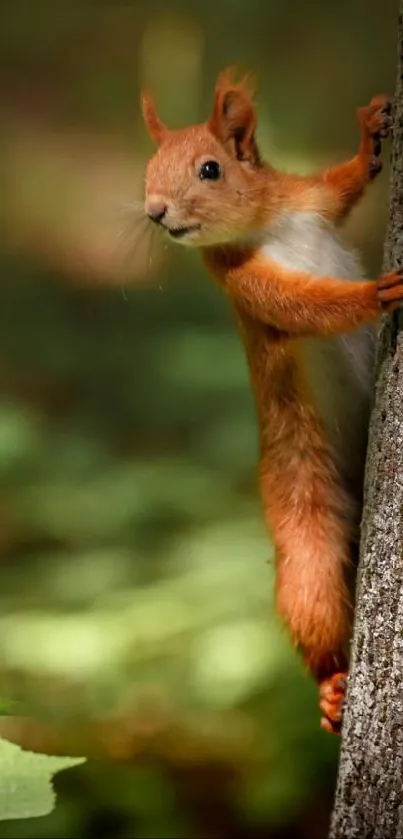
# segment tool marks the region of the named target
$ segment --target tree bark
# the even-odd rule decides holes
[[[370,427],[364,498],[360,556],[356,595],[356,613],[348,691],[343,723],[338,781],[330,831],[330,839],[402,839],[403,835],[403,311],[385,318],[381,326],[378,343],[375,395]],[[384,257],[384,271],[403,265],[403,0],[400,4],[398,39],[398,65],[391,164],[390,209]]]

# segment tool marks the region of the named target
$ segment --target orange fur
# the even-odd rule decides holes
[[[260,249],[267,231],[292,212],[314,214],[325,224],[344,217],[379,170],[380,137],[387,136],[390,107],[385,97],[379,97],[358,112],[362,140],[357,154],[349,161],[309,177],[279,173],[262,160],[256,142],[256,116],[250,80],[235,81],[228,70],[217,82],[212,113],[207,123],[173,131],[161,125],[153,105],[145,104],[146,127],[160,146],[147,165],[145,211],[160,203],[166,208],[162,224],[178,241],[201,248],[207,270],[231,299],[244,341],[257,408],[260,431],[260,484],[265,517],[273,537],[277,555],[276,603],[309,668],[322,685],[321,700],[324,728],[337,731],[340,719],[341,687],[350,623],[350,607],[345,574],[357,536],[350,503],[305,376],[302,347],[305,337],[349,332],[359,325],[375,321],[383,310],[390,311],[403,300],[403,278],[399,271],[372,281],[313,275],[285,267]],[[220,166],[220,177],[209,182],[199,176],[205,161],[215,161]]]
[[[211,248],[204,250],[203,255],[207,268],[233,300],[241,305],[243,309],[257,321],[269,324],[282,332],[294,335],[322,335],[347,332],[362,324],[372,322],[378,318],[383,306],[386,310],[401,300],[403,293],[403,282],[399,272],[381,277],[378,281],[349,281],[326,277],[316,278],[302,272],[287,270],[277,263],[264,259],[253,251],[242,251],[238,248]]]
[[[278,609],[285,619],[295,643],[299,647],[308,666],[319,680],[345,666],[345,652],[350,626],[349,602],[344,570],[349,561],[352,534],[347,503],[328,447],[305,388],[298,356],[298,341],[291,342],[271,328],[257,322],[237,306],[236,311],[246,350],[259,418],[261,447],[260,464],[260,483],[265,517],[276,546],[277,577],[276,596]]]
[[[151,138],[159,145],[161,144],[163,140],[167,135],[168,131],[165,125],[162,123],[157,114],[153,97],[149,91],[143,90],[141,100],[143,118],[147,127],[148,132]]]
[[[321,177],[323,184],[332,191],[333,203],[331,218],[341,218],[345,216],[363,194],[366,186],[371,179],[380,172],[382,167],[379,157],[380,138],[386,135],[390,118],[391,102],[387,96],[378,96],[373,98],[369,106],[358,109],[357,118],[361,133],[361,142],[357,155],[347,162],[340,165],[331,167],[325,171]]]
[[[214,107],[213,112],[207,124],[208,129],[225,145],[231,143],[239,159],[248,160],[254,165],[260,165],[260,158],[255,140],[256,116],[253,100],[254,88],[251,76],[247,76],[239,82],[234,82],[234,72],[231,67],[220,76],[216,85]]]

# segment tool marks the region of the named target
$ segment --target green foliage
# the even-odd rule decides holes
[[[1,777],[0,792],[0,821],[32,818],[46,815],[53,809],[55,802],[55,796],[52,784],[52,776],[61,771],[84,763],[84,758],[55,757],[23,751],[19,746],[0,738],[0,773]]]
[[[172,745],[164,756],[150,743],[154,756],[147,776],[166,786],[172,803],[180,786],[165,765],[187,750],[188,737],[196,738],[198,761],[207,765],[213,759],[237,774],[236,817],[248,824],[275,825],[294,818],[311,794],[312,769],[303,756],[308,748],[315,751],[314,768],[320,778],[321,767],[334,766],[337,747],[319,731],[315,686],[300,672],[300,664],[274,614],[272,552],[261,517],[255,476],[256,429],[243,352],[218,297],[210,299],[201,285],[199,323],[192,333],[186,322],[188,291],[180,284],[171,289],[167,305],[152,293],[133,293],[117,305],[118,293],[97,293],[97,318],[105,323],[102,355],[117,375],[103,379],[91,375],[97,360],[98,331],[90,327],[85,334],[86,353],[71,354],[67,379],[80,382],[68,413],[44,420],[28,403],[9,402],[0,409],[0,432],[14,416],[19,435],[12,461],[6,445],[3,472],[12,488],[13,514],[24,539],[6,573],[0,622],[0,655],[22,707],[34,717],[85,721],[114,717],[122,707],[130,710],[134,727],[144,705],[153,708],[154,725]],[[106,806],[105,785],[111,807],[121,807],[133,835],[193,835],[196,820],[172,805],[157,814],[148,780],[144,796],[125,792],[133,784],[143,785],[142,769],[122,768],[119,795],[106,769],[99,775],[89,766],[90,797]],[[82,802],[81,816],[65,811],[62,799],[53,816],[40,823],[52,835],[79,835],[87,816],[87,797]],[[66,307],[60,307],[58,318],[70,324],[60,329],[60,345],[66,331],[76,332],[80,308],[72,305],[77,295],[63,291]],[[55,372],[55,360],[42,355],[34,361],[45,381],[63,386],[67,373]],[[150,346],[147,332],[124,326],[161,317],[164,306],[164,334]],[[54,351],[57,355],[58,328],[54,317],[50,326]],[[126,348],[113,363],[117,331]],[[20,317],[25,310],[24,285],[20,278]],[[120,455],[118,442],[127,438],[129,454]],[[146,354],[151,372],[145,379],[141,369]],[[82,397],[82,381],[92,393],[91,402]],[[37,310],[41,330],[47,331],[48,321]],[[121,368],[120,358],[131,357],[131,369]],[[113,387],[111,408],[104,393]],[[5,305],[0,321],[11,316]],[[26,362],[14,360],[15,371]],[[127,432],[127,415],[134,422]]]

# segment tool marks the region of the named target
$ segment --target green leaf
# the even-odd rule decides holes
[[[86,758],[79,757],[51,756],[25,751],[15,744],[0,738],[0,821],[5,820],[37,817],[47,815],[53,810],[55,803],[55,794],[52,783],[52,778],[57,772],[82,764]]]

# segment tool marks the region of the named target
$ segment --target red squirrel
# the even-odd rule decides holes
[[[392,100],[379,95],[357,113],[361,139],[357,154],[350,160],[308,177],[278,172],[262,159],[257,143],[254,90],[248,77],[236,82],[231,69],[221,74],[216,84],[212,114],[205,123],[171,131],[159,118],[151,94],[142,92],[142,110],[147,130],[158,148],[147,164],[144,212],[176,242],[199,248],[207,271],[229,298],[243,339],[256,403],[260,437],[260,485],[265,517],[276,551],[276,604],[306,665],[318,683],[322,728],[339,733],[347,680],[353,597],[348,577],[357,555],[374,358],[376,324],[381,313],[396,309],[403,297],[403,272],[387,273],[375,280],[365,280],[358,256],[341,239],[337,228],[381,169],[381,140],[390,133]]]

